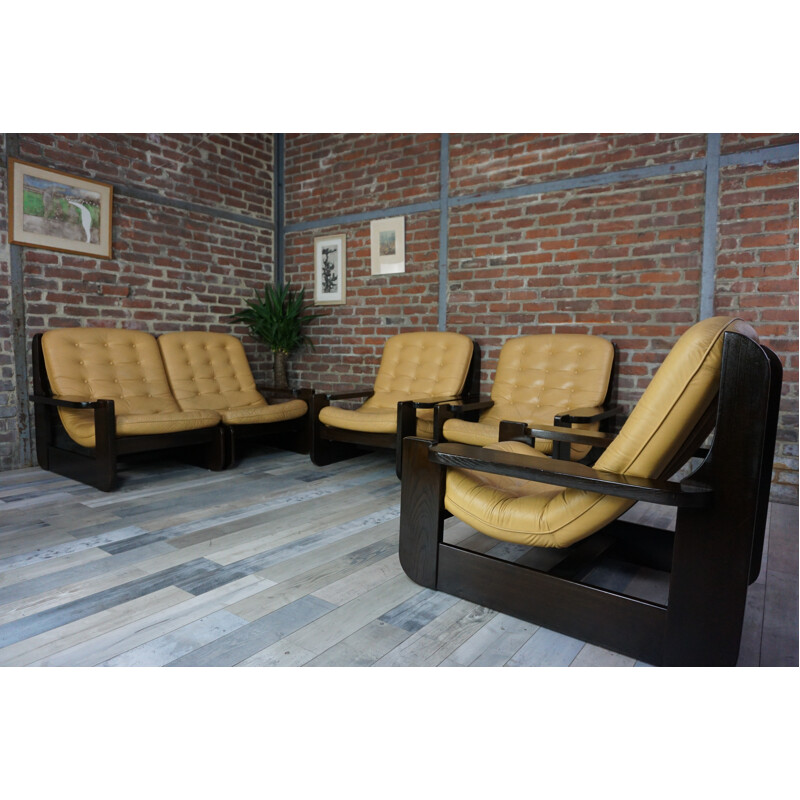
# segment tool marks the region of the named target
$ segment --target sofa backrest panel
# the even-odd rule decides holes
[[[196,331],[162,334],[158,340],[170,386],[175,397],[182,409],[210,408],[216,410],[265,405],[264,399],[257,389],[242,343],[233,335]]]
[[[114,399],[116,414],[151,414],[180,410],[170,390],[157,342],[151,334],[142,331],[106,328],[66,328],[49,331],[42,336],[42,348],[49,382],[55,396],[68,399],[87,400]]]

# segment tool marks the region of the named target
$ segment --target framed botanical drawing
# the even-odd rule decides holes
[[[111,258],[112,197],[114,188],[109,184],[72,176],[58,170],[41,167],[12,158],[9,161],[9,231],[11,243],[102,258]]]
[[[404,217],[395,217],[371,221],[371,274],[375,275],[401,273],[405,271],[405,240]]]
[[[346,234],[339,235],[315,237],[314,242],[315,285],[314,301],[315,305],[338,305],[346,303]]]

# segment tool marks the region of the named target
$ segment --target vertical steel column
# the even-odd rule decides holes
[[[284,210],[285,195],[284,176],[284,134],[278,132],[274,135],[274,163],[273,176],[275,200],[274,205],[274,244],[273,249],[275,254],[274,271],[274,283],[281,286],[284,282],[285,274],[285,233]]]
[[[440,143],[440,190],[439,209],[440,213],[439,228],[439,254],[438,317],[438,329],[442,331],[446,330],[447,320],[448,272],[449,207],[449,134],[442,132]]]
[[[714,315],[714,304],[718,218],[719,180],[721,134],[707,134],[707,149],[705,163],[706,168],[705,185],[705,205],[703,227],[702,261],[700,291],[700,320],[705,319]]]
[[[19,467],[32,465],[32,442],[31,419],[28,397],[27,338],[25,317],[24,274],[23,254],[21,245],[9,244],[10,276],[10,314],[12,347],[15,377],[15,396],[17,408],[17,429],[18,435],[17,458]],[[8,158],[19,158],[19,134],[6,134],[6,176],[9,177]],[[7,191],[10,196],[10,188],[7,184]]]

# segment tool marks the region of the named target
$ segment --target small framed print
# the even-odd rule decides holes
[[[395,217],[371,221],[371,275],[379,275],[405,272],[405,236],[404,217]]]
[[[315,285],[314,301],[315,305],[338,305],[346,303],[346,234],[339,235],[315,237],[314,242]]]
[[[101,258],[111,258],[112,199],[113,187],[109,184],[70,175],[66,173],[9,158],[9,230],[11,243]]]

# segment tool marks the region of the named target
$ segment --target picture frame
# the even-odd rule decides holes
[[[405,272],[405,231],[404,216],[371,221],[371,272],[373,276]]]
[[[341,234],[314,237],[314,246],[315,284],[314,299],[314,305],[341,305],[346,303],[346,234]]]
[[[14,244],[106,259],[112,258],[111,234],[112,220],[113,186],[102,182],[74,176],[59,170],[43,167],[9,157],[9,242]]]

